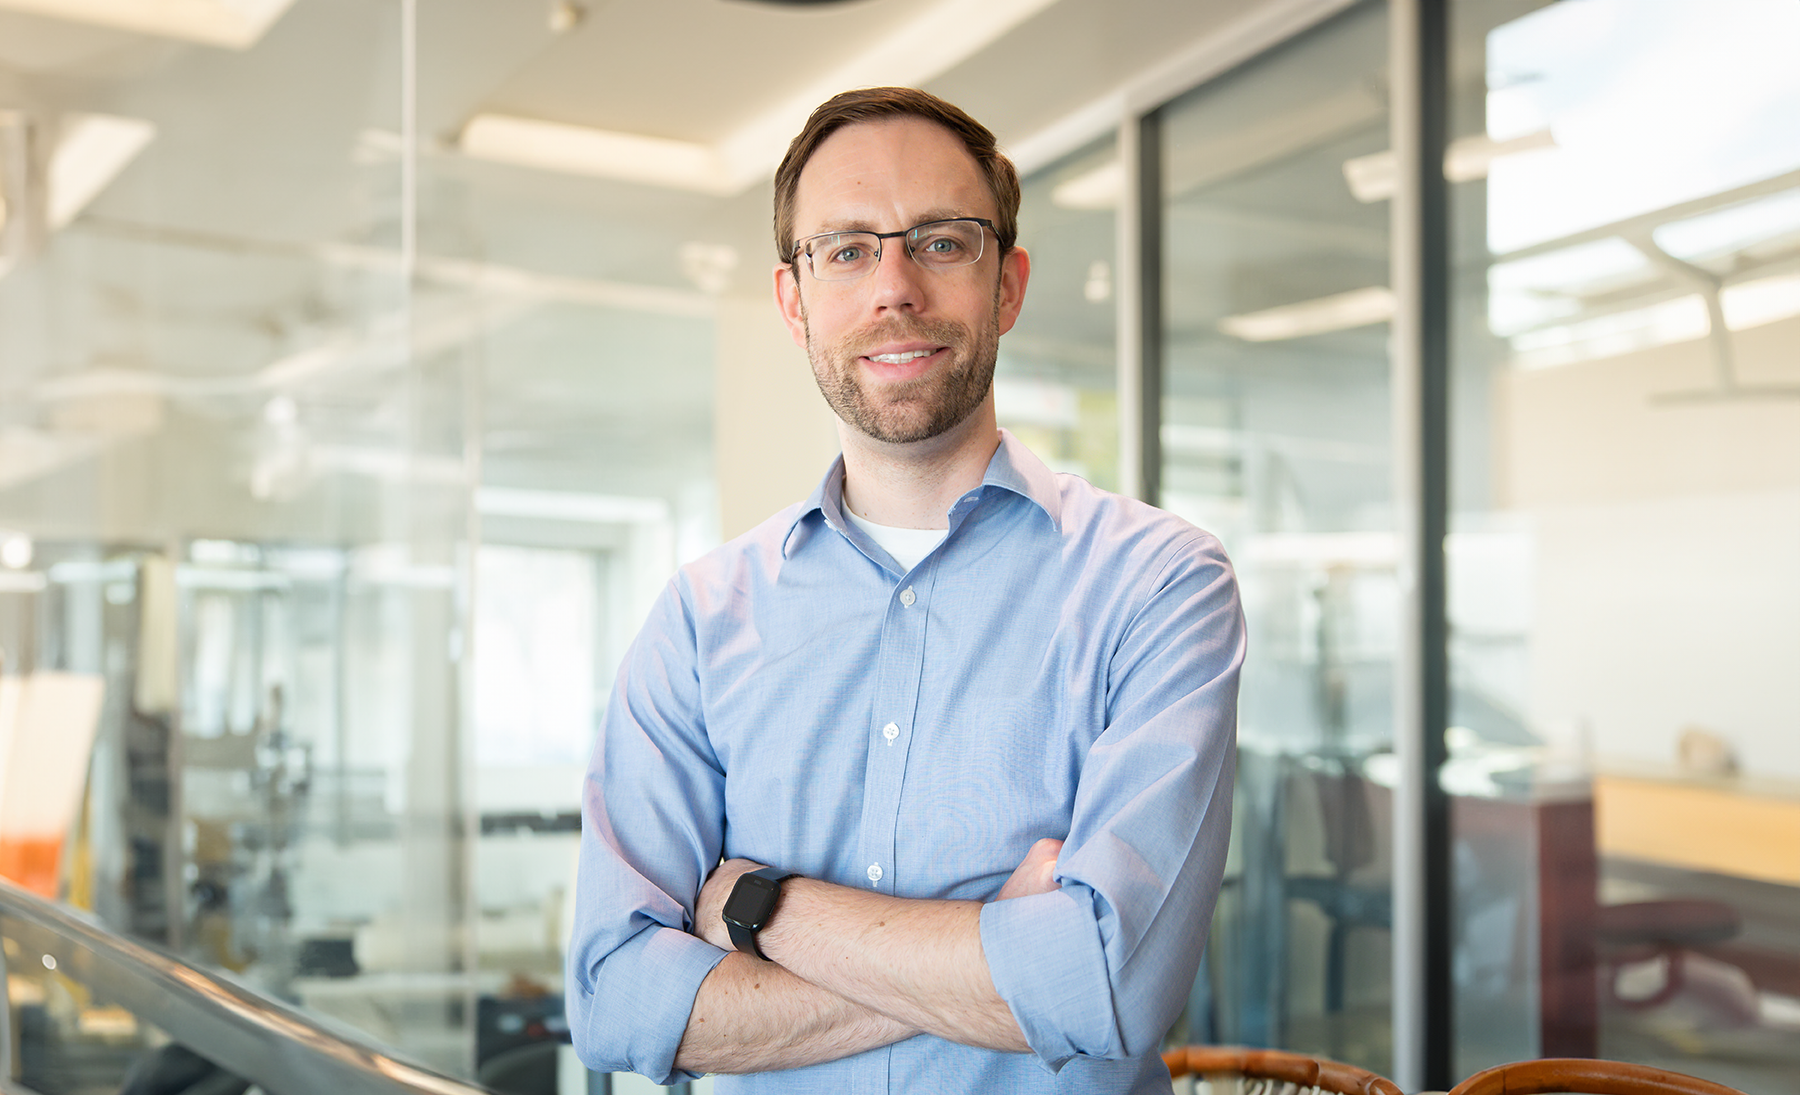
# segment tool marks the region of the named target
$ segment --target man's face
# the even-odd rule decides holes
[[[1029,265],[1022,248],[1001,259],[997,239],[988,231],[981,260],[971,265],[944,270],[924,270],[907,255],[902,238],[886,240],[875,272],[854,281],[816,281],[802,255],[795,269],[776,267],[777,299],[794,340],[807,350],[820,389],[839,419],[864,435],[883,442],[904,443],[938,437],[963,423],[988,402],[999,338],[1017,319]],[[996,218],[995,202],[978,166],[954,134],[928,121],[908,118],[857,124],[840,129],[819,146],[797,181],[795,226],[797,238],[837,230],[901,231],[930,220],[960,217]]]

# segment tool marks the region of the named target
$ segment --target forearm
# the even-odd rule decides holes
[[[770,959],[818,987],[910,1027],[960,1043],[1009,1052],[1030,1051],[1009,1007],[994,988],[980,940],[980,903],[972,901],[933,901],[900,899],[797,877],[785,884],[778,914],[761,934],[761,946]]]
[[[744,1073],[793,1068],[839,1059],[912,1037],[918,1030],[806,981],[777,964],[734,952],[717,965],[701,984],[675,1059],[678,1068],[701,1073]]]

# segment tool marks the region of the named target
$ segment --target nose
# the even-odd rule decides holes
[[[882,241],[883,246],[876,267],[866,278],[872,303],[877,310],[919,310],[925,303],[925,278],[928,273],[913,260],[902,237]]]

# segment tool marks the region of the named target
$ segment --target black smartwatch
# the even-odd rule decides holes
[[[757,934],[771,919],[780,896],[781,883],[797,874],[775,867],[766,867],[740,875],[723,907],[722,916],[733,944],[739,950],[753,955],[759,959],[768,960],[757,945]]]

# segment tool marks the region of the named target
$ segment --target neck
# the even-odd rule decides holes
[[[948,512],[959,497],[980,484],[1000,440],[991,395],[965,422],[942,435],[922,441],[899,444],[875,440],[839,422],[845,472],[843,501],[853,513],[877,524],[904,528],[939,529],[948,527]]]

